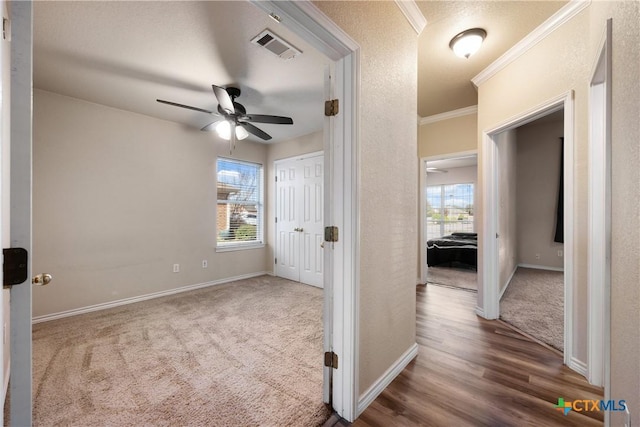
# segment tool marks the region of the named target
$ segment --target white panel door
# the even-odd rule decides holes
[[[292,280],[319,287],[323,287],[323,202],[324,197],[323,186],[323,172],[324,164],[322,154],[311,157],[304,157],[278,162],[276,168],[276,275]]]
[[[276,275],[299,282],[300,276],[300,252],[298,227],[299,217],[297,205],[299,200],[299,184],[298,179],[299,175],[296,163],[279,164],[276,168],[276,261]]]
[[[300,282],[314,286],[323,287],[323,196],[323,176],[324,160],[322,155],[301,160],[302,180],[302,197],[300,225],[301,235],[301,251]]]

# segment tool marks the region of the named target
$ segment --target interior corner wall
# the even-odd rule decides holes
[[[286,141],[267,145],[267,162],[265,171],[266,187],[265,201],[266,200],[265,232],[267,244],[267,256],[269,271],[275,273],[274,265],[276,240],[275,233],[275,199],[276,195],[275,188],[275,173],[274,162],[279,160],[311,153],[323,151],[324,147],[324,131],[319,131]]]
[[[359,252],[358,265],[359,310],[358,375],[360,396],[385,375],[416,342],[415,336],[418,221],[417,93],[417,35],[395,2],[336,2],[316,1],[315,5],[354,39],[360,45],[358,169]],[[384,28],[384,37],[379,36]]]
[[[611,377],[610,397],[617,400],[625,399],[631,415],[630,425],[640,425],[640,288],[640,229],[637,225],[640,214],[640,154],[638,142],[640,138],[640,63],[640,1],[596,1],[591,3],[591,16],[588,35],[592,45],[588,58],[592,61],[599,52],[599,43],[603,36],[606,20],[612,17],[612,112],[611,116],[612,164],[612,195],[611,300]],[[625,414],[621,412],[612,412],[610,426],[624,425]]]
[[[517,194],[516,178],[517,174],[517,164],[516,159],[517,147],[516,130],[508,130],[497,135],[495,139],[498,150],[498,165],[499,169],[498,178],[499,197],[498,214],[498,229],[499,285],[500,291],[505,289],[517,265],[517,219],[518,215],[516,202]]]
[[[418,126],[418,158],[438,156],[455,153],[477,150],[478,146],[477,131],[477,113],[467,115],[439,121]]]
[[[179,124],[83,101],[36,89],[34,93],[33,222],[33,271],[51,273],[55,279],[48,287],[35,287],[33,295],[33,315],[37,317],[189,286],[266,272],[266,248],[216,253],[216,155],[228,156],[228,143],[217,139],[209,133],[203,133]],[[244,141],[238,144],[233,157],[266,165],[267,151],[265,145]],[[172,273],[172,264],[180,264],[180,273]],[[208,268],[202,268],[202,260],[208,260]]]
[[[559,121],[547,122],[532,122],[517,129],[517,172],[516,176],[517,194],[517,263],[556,269],[562,269],[564,265],[564,258],[558,255],[558,250],[563,250],[563,243],[554,242],[561,161],[562,144],[560,139],[563,135],[564,125],[561,117]]]

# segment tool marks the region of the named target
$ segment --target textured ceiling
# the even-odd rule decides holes
[[[197,129],[215,120],[211,115],[156,103],[156,97],[213,111],[218,107],[210,84],[222,86],[237,85],[243,92],[238,101],[246,107],[248,113],[291,116],[295,125],[258,124],[260,128],[272,135],[274,142],[321,130],[323,125],[323,78],[326,59],[293,34],[248,2],[118,1],[64,2],[34,2],[34,87],[41,89],[109,106],[179,123]],[[249,41],[268,27],[304,53],[291,61],[285,61]]]
[[[477,92],[470,80],[474,77],[568,2],[565,1],[416,1],[418,6],[427,20],[427,25],[419,37],[418,96],[418,115],[425,117],[470,106],[477,104]],[[457,34],[467,29],[478,27],[487,30],[487,36],[480,50],[468,59],[457,57],[449,47],[450,40]]]
[[[249,113],[292,116],[294,126],[262,124],[258,126],[274,136],[273,143],[322,129],[323,75],[327,60],[307,44],[250,3],[242,1],[142,1],[39,1],[34,3],[34,87],[41,89],[182,124],[197,130],[215,119],[207,114],[159,104],[155,100],[159,98],[211,110],[218,107],[210,85],[237,85],[244,91],[238,101],[244,105]],[[427,25],[419,37],[418,114],[424,117],[477,104],[477,93],[470,80],[565,4],[565,1],[417,1],[418,5],[427,20]],[[304,52],[292,61],[284,61],[248,41],[267,27]],[[468,60],[455,56],[448,46],[450,39],[462,30],[480,26],[489,33],[480,51]]]

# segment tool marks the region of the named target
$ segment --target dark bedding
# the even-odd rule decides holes
[[[428,266],[444,265],[453,266],[460,263],[470,267],[477,268],[477,233],[456,232],[449,235],[427,241],[427,262]]]

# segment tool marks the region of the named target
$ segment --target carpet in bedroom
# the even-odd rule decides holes
[[[438,266],[434,266],[427,269],[427,283],[442,285],[477,291],[477,272],[471,269],[453,268]]]
[[[263,276],[106,310],[33,325],[33,355],[34,425],[102,426],[187,426],[321,425],[331,414],[322,401],[322,315],[323,293],[321,289],[269,276]]]
[[[563,272],[518,267],[500,302],[500,319],[512,325],[535,338],[563,352],[564,312],[564,276]]]

